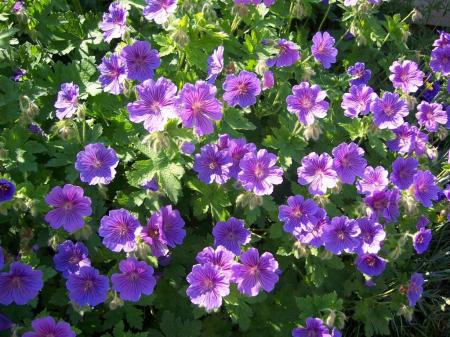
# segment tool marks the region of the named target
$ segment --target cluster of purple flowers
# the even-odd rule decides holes
[[[33,331],[27,332],[22,335],[24,337],[47,337],[51,336],[56,337],[75,337],[76,335],[74,331],[73,331],[68,323],[61,321],[56,322],[54,318],[50,316],[46,316],[48,317],[43,317],[33,320],[31,324]]]
[[[225,134],[220,136],[218,144],[207,144],[200,149],[200,153],[195,155],[195,160],[193,168],[198,174],[199,179],[208,184],[214,182],[219,184],[223,184],[231,178],[237,179],[241,186],[247,191],[251,191],[257,195],[270,195],[273,191],[273,185],[277,185],[282,183],[283,170],[276,165],[277,157],[273,154],[264,149],[257,150],[255,145],[251,143],[246,143],[245,138],[234,139]]]
[[[450,76],[450,33],[442,31],[438,39],[433,42],[434,49],[432,50],[431,55],[430,67],[434,72],[438,72],[445,76]]]
[[[292,337],[313,337],[311,336],[318,337],[341,337],[342,335],[340,331],[333,327],[331,334],[329,329],[324,323],[321,319],[312,317],[306,319],[305,327],[294,328],[292,331]]]

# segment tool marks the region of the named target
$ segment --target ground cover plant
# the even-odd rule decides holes
[[[430,1],[430,5],[416,10],[411,1],[353,0],[125,0],[115,1],[73,0],[2,1],[0,2],[0,336],[52,337],[93,336],[111,337],[314,336],[446,336],[450,327],[450,253],[450,167],[448,130],[450,126],[450,34],[442,27],[426,25],[432,12],[445,13],[445,1]]]

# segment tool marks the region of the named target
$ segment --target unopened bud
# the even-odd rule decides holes
[[[320,136],[323,132],[321,128],[317,123],[313,123],[312,125],[309,125],[305,127],[304,132],[304,136],[306,140],[310,140],[311,139],[315,141],[317,141],[320,137]]]

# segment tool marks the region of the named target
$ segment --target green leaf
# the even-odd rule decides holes
[[[184,167],[177,163],[170,163],[165,167],[157,171],[158,183],[161,188],[174,203],[177,202],[182,190],[182,186],[181,185],[180,180],[184,173]]]
[[[253,315],[253,311],[246,301],[244,297],[238,293],[235,289],[232,289],[229,296],[224,299],[225,307],[233,322],[239,324],[240,330],[245,331],[249,329],[251,323],[251,319]]]
[[[141,330],[143,325],[143,312],[135,307],[131,305],[126,305],[125,309],[125,313],[127,321],[130,327],[136,329]]]
[[[228,108],[224,114],[224,120],[232,129],[237,130],[255,130],[256,126],[245,118],[243,113],[242,110],[235,109],[231,108]]]
[[[390,335],[389,324],[390,320],[392,320],[392,315],[387,304],[383,303],[379,303],[369,298],[370,299],[365,299],[357,303],[355,307],[355,313],[352,317],[364,323],[364,329],[366,337],[371,337],[377,335]]]
[[[201,328],[201,322],[197,320],[193,321],[183,320],[172,313],[168,311],[164,311],[161,321],[160,326],[162,331],[166,337],[184,337],[188,336],[191,337],[195,337],[200,336]]]

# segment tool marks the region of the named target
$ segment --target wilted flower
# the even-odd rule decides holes
[[[248,296],[257,296],[262,289],[268,292],[272,291],[279,278],[277,273],[278,269],[278,263],[274,258],[272,254],[268,252],[263,253],[261,256],[256,248],[250,248],[240,256],[240,264],[235,264],[232,268],[233,278],[237,284],[239,292],[240,292]]]
[[[148,132],[163,131],[168,119],[176,116],[176,107],[175,107],[177,87],[169,80],[161,76],[157,81],[151,80],[153,79],[146,80],[136,87],[136,89],[138,96],[138,100],[127,105],[130,121],[137,123],[143,122],[144,127]]]
[[[184,154],[189,155],[195,152],[195,145],[191,142],[186,141],[182,143],[180,147],[181,150]]]
[[[146,19],[150,21],[154,21],[158,24],[162,24],[166,22],[169,16],[175,13],[177,5],[177,0],[146,0],[147,6],[143,9],[143,14]]]
[[[293,95],[287,96],[286,100],[287,106],[287,110],[292,113],[297,115],[299,122],[308,125],[313,124],[315,117],[320,118],[325,118],[330,104],[325,100],[326,96],[326,92],[321,90],[320,86],[316,85],[311,85],[307,82],[302,82],[298,85],[295,85],[292,89]]]
[[[419,87],[423,84],[424,73],[419,69],[417,63],[412,61],[406,60],[401,62],[395,61],[390,67],[391,74],[389,78],[393,84],[394,88],[399,88],[405,93],[413,93],[417,91]]]
[[[404,121],[403,117],[406,117],[409,113],[408,107],[405,101],[400,98],[398,94],[395,93],[385,92],[381,98],[375,98],[372,104],[371,109],[373,113],[374,117],[374,123],[381,129],[395,129],[403,125]]]
[[[11,79],[12,80],[16,82],[20,81],[26,74],[28,72],[24,69],[20,68],[16,68],[14,71],[12,76]]]
[[[277,166],[276,165],[277,159],[276,155],[269,153],[266,149],[262,149],[257,152],[249,152],[244,155],[239,164],[241,170],[238,175],[238,179],[244,189],[248,191],[252,191],[257,195],[270,195],[273,191],[273,185],[281,184],[283,180],[283,169]]]
[[[221,245],[232,252],[236,255],[240,255],[241,251],[241,245],[244,245],[250,242],[250,231],[246,228],[243,220],[238,219],[231,217],[226,221],[219,221],[214,227],[212,231],[214,238],[214,244],[216,247]]]
[[[89,197],[84,196],[83,188],[69,184],[67,184],[62,187],[54,187],[45,198],[46,203],[54,207],[54,209],[48,212],[45,216],[45,220],[49,223],[52,228],[57,229],[62,226],[67,232],[72,233],[80,229],[84,226],[84,217],[92,215],[91,200]]]
[[[316,60],[320,62],[324,67],[325,69],[329,69],[332,64],[336,62],[336,57],[338,53],[338,49],[334,48],[335,40],[328,32],[318,32],[312,37],[313,45],[311,49],[312,54]]]
[[[99,73],[100,71],[99,81],[104,91],[116,95],[118,95],[123,92],[124,88],[125,81],[127,77],[127,73],[125,61],[120,55],[116,54],[112,54],[102,58],[102,63],[98,67]]]
[[[100,24],[100,29],[104,32],[103,37],[106,42],[110,42],[114,38],[121,38],[126,29],[126,19],[128,14],[127,10],[120,2],[116,1],[111,3],[109,7],[108,12],[103,14],[103,20]]]
[[[256,74],[251,72],[245,71],[241,71],[237,76],[233,74],[228,74],[223,85],[223,89],[225,92],[223,98],[230,106],[234,107],[238,105],[243,108],[250,106],[256,103],[256,98],[261,92],[261,85],[259,80]]]
[[[0,304],[5,305],[9,305],[14,302],[18,305],[24,305],[36,297],[43,286],[42,272],[39,270],[35,270],[29,265],[19,262],[11,263],[9,272],[4,272],[0,273],[0,290]]]
[[[419,125],[424,126],[428,131],[433,132],[438,132],[439,124],[446,125],[448,121],[448,117],[447,113],[443,109],[442,104],[438,103],[429,103],[423,100],[417,107],[418,112],[416,113],[416,117],[418,121]]]
[[[227,151],[230,156],[233,163],[229,170],[229,175],[237,180],[240,169],[240,160],[244,157],[246,153],[252,152],[256,152],[256,146],[252,143],[247,143],[245,138],[240,138],[236,139],[229,139],[227,147]]]
[[[106,299],[109,288],[109,281],[107,277],[103,275],[100,275],[98,270],[89,266],[85,266],[80,268],[78,273],[69,274],[66,284],[69,294],[70,300],[82,306],[86,305],[95,306],[105,301]]]
[[[425,155],[426,149],[426,145],[428,141],[428,136],[424,133],[420,131],[417,127],[411,126],[406,122],[399,127],[393,131],[396,137],[394,140],[387,141],[387,145],[390,151],[395,151],[401,154],[409,154],[415,152],[419,156]]]
[[[156,176],[151,179],[146,181],[145,183],[141,185],[145,190],[149,190],[154,192],[158,191],[159,187],[157,177],[156,179]]]
[[[220,120],[222,117],[222,106],[218,99],[215,97],[217,90],[215,86],[202,81],[198,81],[194,84],[186,83],[180,92],[177,100],[178,114],[182,121],[183,127],[188,128],[193,128],[195,133],[199,136],[207,135],[214,131],[214,121]]]
[[[52,316],[44,317],[33,320],[31,324],[34,331],[24,333],[21,337],[75,337],[76,335],[67,322],[61,321],[56,322]]]
[[[122,300],[136,302],[140,299],[142,294],[147,295],[152,295],[156,282],[155,278],[153,275],[154,271],[152,267],[141,261],[137,261],[134,257],[129,257],[128,259],[120,261],[119,266],[120,273],[116,273],[111,276],[112,288],[119,293]]]
[[[285,39],[281,39],[275,44],[279,51],[278,55],[267,60],[267,66],[271,67],[275,66],[279,68],[282,67],[287,67],[295,64],[300,57],[299,49],[297,45],[294,43]]]
[[[160,65],[160,59],[158,51],[155,49],[151,49],[151,44],[146,41],[141,41],[137,40],[132,45],[128,45],[123,48],[121,52],[121,57],[124,59],[127,71],[127,75],[129,79],[134,80],[142,81],[153,78],[154,72]]]
[[[103,244],[109,249],[115,252],[119,252],[122,250],[126,252],[134,251],[137,247],[136,241],[136,237],[139,233],[140,227],[139,221],[125,209],[119,209],[117,210],[110,210],[108,215],[103,216],[100,222],[99,234],[103,239]]]
[[[102,143],[95,143],[93,144],[88,144],[84,149],[77,154],[77,158],[75,164],[75,169],[80,172],[80,180],[89,184],[89,185],[104,184],[109,184],[115,176],[116,172],[115,168],[117,167],[119,161],[113,148],[106,148]]]

